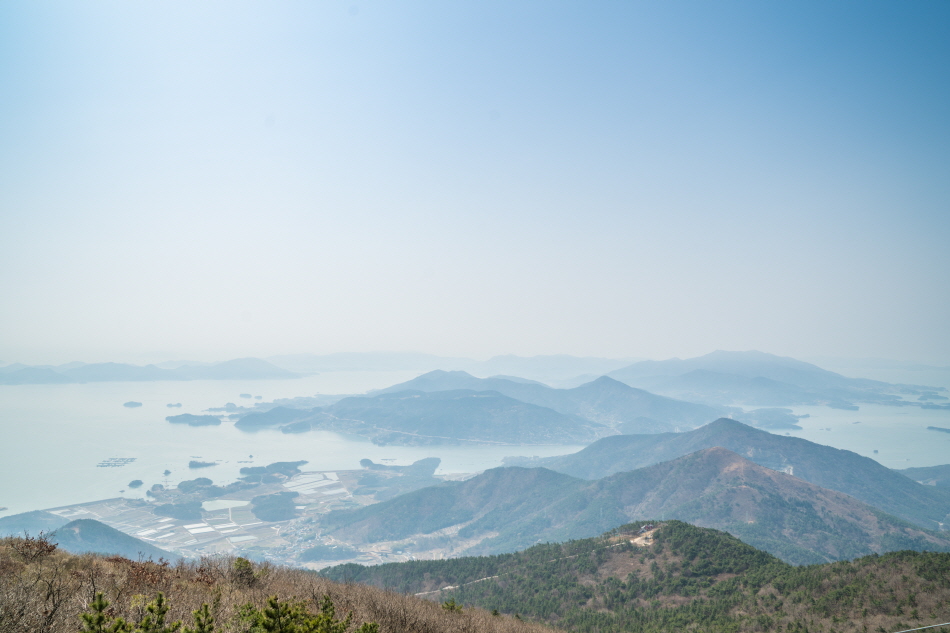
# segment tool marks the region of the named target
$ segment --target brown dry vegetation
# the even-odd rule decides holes
[[[331,597],[339,616],[353,612],[352,629],[365,622],[378,622],[381,633],[550,633],[550,628],[474,609],[451,611],[431,602],[367,586],[332,582],[306,571],[268,565],[247,566],[232,558],[220,557],[172,565],[164,561],[133,561],[125,558],[70,554],[59,550],[41,537],[37,539],[8,538],[0,540],[0,633],[60,633],[80,631],[79,615],[100,591],[110,603],[109,614],[137,623],[145,616],[145,605],[162,591],[170,604],[169,620],[192,621],[191,613],[205,603],[211,605],[217,631],[240,632],[248,630],[237,614],[240,607],[248,603],[263,609],[268,597],[276,595],[282,600],[298,599],[309,603],[311,611],[317,612],[325,594]]]

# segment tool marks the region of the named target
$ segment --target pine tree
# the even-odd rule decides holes
[[[462,605],[457,603],[454,598],[450,598],[450,599],[442,603],[442,608],[447,611],[452,612],[462,612]]]
[[[337,620],[335,612],[335,608],[329,596],[324,597],[320,612],[314,616],[308,611],[304,602],[281,602],[277,596],[272,596],[267,601],[267,605],[260,610],[249,604],[241,608],[241,616],[250,626],[249,631],[253,633],[346,633],[352,619],[352,614],[348,614],[343,620]],[[365,623],[356,629],[354,633],[379,633],[379,625],[375,623]]]
[[[162,592],[159,592],[154,600],[146,606],[147,614],[136,629],[134,633],[178,633],[182,625],[181,621],[176,621],[170,624],[166,625],[165,620],[169,607]]]
[[[103,592],[96,592],[94,600],[89,604],[87,612],[81,613],[80,617],[83,627],[80,633],[130,633],[131,628],[125,620],[121,618],[117,618],[113,619],[107,612],[109,603],[104,597]]]
[[[268,633],[297,633],[299,624],[303,614],[299,604],[289,603],[280,603],[277,596],[271,596],[262,612],[263,616],[260,621],[261,628]]]
[[[203,603],[201,609],[193,611],[193,621],[196,628],[184,627],[183,633],[214,633],[214,617],[211,615],[208,603]]]

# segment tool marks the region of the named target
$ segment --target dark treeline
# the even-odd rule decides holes
[[[598,538],[535,546],[523,552],[496,556],[392,564],[373,567],[346,564],[322,572],[328,578],[367,583],[440,601],[448,600],[543,620],[572,631],[632,631],[648,633],[684,629],[708,632],[787,631],[794,633],[884,633],[950,621],[950,554],[907,551],[865,557],[858,560],[800,567],[789,565],[724,533],[670,520],[654,531],[650,541],[633,544],[643,523],[630,524]],[[950,627],[933,632],[950,633]]]

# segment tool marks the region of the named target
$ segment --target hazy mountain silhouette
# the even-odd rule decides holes
[[[31,511],[0,518],[0,536],[23,536],[25,532],[31,536],[35,536],[42,532],[50,532],[66,524],[69,520],[45,511]]]
[[[542,381],[560,381],[584,374],[591,374],[595,377],[631,364],[635,359],[613,359],[564,355],[545,355],[530,357],[511,355],[496,356],[486,361],[479,361],[467,358],[447,357],[410,352],[364,352],[360,353],[339,353],[323,355],[301,354],[275,356],[265,359],[278,366],[296,372],[307,373],[337,371],[401,371],[464,370],[482,376],[501,374],[515,375]]]
[[[252,358],[243,358],[206,365],[185,365],[171,369],[161,368],[155,365],[140,366],[120,363],[73,363],[60,367],[20,367],[12,371],[0,372],[0,384],[39,384],[173,380],[244,380],[297,378],[298,374],[293,373],[260,359]]]
[[[851,407],[853,402],[900,403],[902,398],[896,394],[896,385],[873,380],[849,378],[806,362],[756,351],[739,352],[717,351],[697,358],[656,361],[642,361],[607,374],[627,384],[672,397],[711,404],[730,404],[738,402],[760,406],[776,406],[822,404],[840,407]],[[914,392],[915,386],[902,386],[904,391]],[[925,390],[930,388],[916,387]]]
[[[556,389],[532,382],[518,381],[503,377],[477,378],[465,372],[436,370],[400,384],[382,390],[377,393],[389,393],[408,390],[431,392],[461,389],[497,392],[521,401],[549,408],[564,414],[579,416],[626,433],[636,432],[645,433],[671,431],[679,427],[692,428],[706,423],[722,414],[723,409],[671,399],[634,388],[608,377],[602,377],[573,389]]]
[[[62,548],[73,553],[84,553],[89,552],[118,555],[135,560],[142,558],[177,560],[178,556],[137,539],[98,521],[90,519],[78,519],[70,522],[57,529],[52,540]]]
[[[898,470],[899,472],[916,481],[924,484],[946,488],[950,488],[950,464],[927,467],[917,467]]]
[[[452,482],[412,492],[382,503],[358,509],[332,512],[323,519],[323,525],[341,538],[367,542],[396,540],[458,527],[458,539],[484,539],[469,548],[468,553],[489,554],[516,550],[540,542],[589,537],[636,519],[678,519],[731,532],[747,542],[791,562],[810,563],[896,549],[930,549],[950,551],[950,537],[920,529],[849,496],[758,465],[719,446],[631,472],[619,473],[598,481],[585,481],[545,469],[497,468],[464,482]]]
[[[376,443],[430,444],[463,441],[542,444],[551,443],[581,443],[591,441],[610,432],[608,428],[577,416],[563,414],[545,407],[523,402],[492,391],[453,390],[428,393],[421,391],[404,391],[368,396],[349,397],[322,409],[314,409],[310,416],[293,423],[284,431],[299,432],[308,427],[348,432],[369,437]]]
[[[687,433],[646,435],[619,435],[602,438],[579,452],[569,455],[532,460],[509,460],[505,463],[537,465],[585,479],[596,479],[670,460],[705,448],[724,447],[768,468],[786,471],[801,479],[823,487],[842,492],[883,510],[929,529],[937,529],[950,511],[950,490],[922,485],[898,472],[887,468],[874,460],[849,451],[821,445],[804,439],[772,434],[729,419],[719,419],[712,423]]]

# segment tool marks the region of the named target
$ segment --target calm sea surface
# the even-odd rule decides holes
[[[256,401],[238,397],[243,393],[262,396],[264,400],[317,394],[354,393],[385,387],[414,377],[417,372],[335,372],[294,380],[256,381],[211,381],[0,386],[0,507],[8,507],[0,516],[119,496],[139,497],[153,484],[173,485],[202,475],[222,484],[235,480],[242,465],[265,465],[275,461],[308,460],[308,470],[356,469],[361,458],[405,464],[428,456],[442,458],[440,474],[475,472],[501,465],[502,457],[516,455],[548,456],[578,451],[581,446],[502,446],[378,447],[363,439],[327,432],[286,435],[277,431],[239,432],[228,421],[217,427],[190,427],[167,424],[164,416],[182,413],[197,413],[229,402],[247,406]],[[927,426],[950,427],[950,412],[862,405],[859,411],[840,411],[819,407],[795,408],[797,414],[809,413],[811,417],[800,422],[804,429],[789,434],[867,455],[894,469],[950,463],[950,434],[926,430]],[[221,462],[213,467],[191,471],[187,466],[190,459]],[[135,458],[122,467],[97,467],[111,458]],[[137,490],[128,489],[128,482],[140,478],[146,485]],[[126,401],[143,402],[140,408],[124,408]],[[183,407],[170,409],[165,404],[181,402]]]
[[[578,451],[582,446],[503,446],[379,447],[361,438],[323,431],[289,435],[271,430],[249,433],[238,431],[228,421],[217,427],[191,427],[167,423],[164,416],[199,412],[231,402],[249,407],[255,400],[240,398],[240,393],[263,396],[263,401],[316,394],[362,393],[370,389],[386,387],[415,377],[419,372],[335,372],[293,380],[253,381],[196,381],[128,382],[51,385],[0,386],[0,507],[8,508],[0,516],[120,496],[141,497],[152,484],[175,485],[181,480],[204,476],[220,484],[236,480],[240,467],[283,461],[308,460],[306,468],[316,470],[357,469],[361,458],[396,460],[390,463],[407,464],[427,456],[443,459],[438,474],[469,473],[500,466],[503,456],[520,455],[550,456]],[[190,460],[222,461],[214,467],[192,470],[187,467]],[[135,458],[122,467],[97,467],[99,463],[114,458]],[[134,479],[144,480],[144,487],[132,491],[127,484]],[[142,408],[124,408],[126,401],[142,402]],[[180,403],[182,408],[167,408],[168,403]]]
[[[925,410],[915,406],[895,407],[861,404],[858,411],[835,410],[824,407],[793,407],[795,414],[810,414],[809,418],[800,421],[801,431],[793,431],[789,434],[815,442],[849,450],[874,459],[888,467],[898,469],[946,464],[950,463],[950,434],[927,430],[928,425],[950,429],[950,410]],[[863,367],[826,367],[847,376],[873,379],[897,384],[920,385],[950,389],[950,370],[936,368],[907,370],[897,369],[882,370]],[[950,395],[945,390],[942,395]]]

